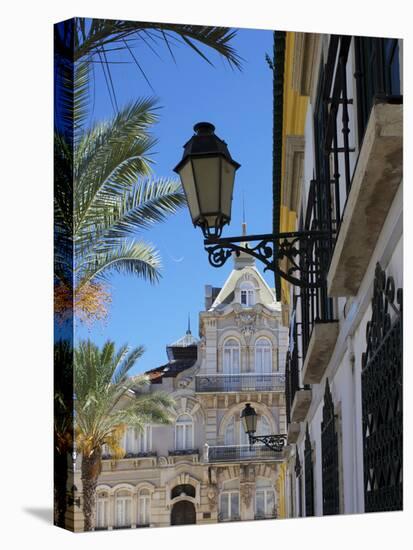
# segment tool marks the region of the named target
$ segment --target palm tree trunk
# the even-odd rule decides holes
[[[101,449],[96,449],[87,457],[83,455],[82,456],[81,477],[83,486],[83,503],[84,525],[84,531],[91,531],[94,525],[94,521],[96,498],[96,490],[98,478],[101,467]]]
[[[67,490],[68,468],[67,453],[65,449],[60,451],[55,446],[54,459],[54,524],[59,527],[65,528],[67,504]]]

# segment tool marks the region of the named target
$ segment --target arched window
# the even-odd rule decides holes
[[[138,452],[142,453],[146,453],[151,451],[152,449],[152,427],[149,425],[145,425],[143,431],[138,434]]]
[[[240,301],[242,306],[249,307],[255,305],[255,293],[254,286],[249,282],[243,282],[240,286]]]
[[[223,370],[225,374],[240,374],[240,346],[238,341],[233,338],[227,339],[224,345],[223,356]]]
[[[139,493],[138,500],[138,526],[149,526],[150,522],[150,508],[151,498],[149,489],[142,489]]]
[[[271,342],[266,338],[260,338],[256,341],[255,348],[255,369],[256,373],[271,373],[272,369],[272,349]]]
[[[97,493],[96,506],[96,513],[95,528],[96,530],[101,529],[106,529],[108,526],[108,520],[109,504],[108,493],[102,491]]]
[[[239,511],[239,481],[237,480],[230,481],[224,482],[222,491],[220,495],[220,506],[219,519],[222,521],[226,521],[230,520],[239,519],[240,512]]]
[[[115,505],[116,515],[116,527],[131,527],[131,515],[132,497],[129,491],[121,490],[116,493]]]
[[[256,481],[255,502],[255,514],[256,518],[262,518],[275,517],[276,510],[275,507],[275,493],[274,489],[270,483],[268,479],[259,479]]]
[[[175,428],[175,446],[176,450],[184,450],[193,448],[193,421],[191,416],[187,414],[182,414],[177,417]]]

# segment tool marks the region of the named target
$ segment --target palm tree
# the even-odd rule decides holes
[[[160,259],[156,248],[142,240],[137,241],[132,239],[136,232],[162,221],[186,203],[180,183],[173,179],[152,177],[152,160],[150,154],[156,140],[151,136],[150,129],[157,119],[155,99],[140,99],[122,109],[112,120],[98,124],[88,130],[84,129],[88,98],[86,86],[89,68],[81,63],[73,72],[74,97],[66,79],[61,82],[57,99],[62,106],[55,130],[55,284],[56,313],[71,316],[73,307],[84,319],[97,317],[104,312],[102,300],[108,299],[101,282],[112,272],[137,275],[155,283],[160,277]],[[66,131],[65,124],[71,120],[75,122],[75,132]]]
[[[89,340],[80,342],[74,353],[75,422],[76,450],[82,454],[81,475],[83,486],[83,500],[84,528],[86,532],[92,529],[95,506],[97,482],[101,469],[102,446],[107,445],[113,457],[120,458],[125,455],[125,450],[120,447],[120,440],[128,426],[142,431],[146,423],[165,424],[170,422],[168,407],[173,406],[173,400],[166,394],[160,392],[152,393],[145,391],[150,381],[147,376],[128,377],[128,373],[143,352],[143,347],[138,347],[130,351],[127,346],[123,346],[116,352],[114,342],[107,341],[101,350]]]

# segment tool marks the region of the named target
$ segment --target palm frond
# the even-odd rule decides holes
[[[88,262],[88,259],[78,266],[78,273],[76,277],[76,287],[77,289],[94,279],[105,279],[110,272],[114,272],[141,277],[152,283],[158,282],[160,275],[159,270],[161,266],[159,254],[153,246],[142,241],[130,242],[118,243],[117,249],[108,249],[104,251],[94,251],[92,258]]]

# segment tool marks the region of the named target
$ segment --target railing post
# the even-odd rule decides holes
[[[207,462],[209,461],[209,447],[208,443],[205,443],[204,446],[204,461]]]

